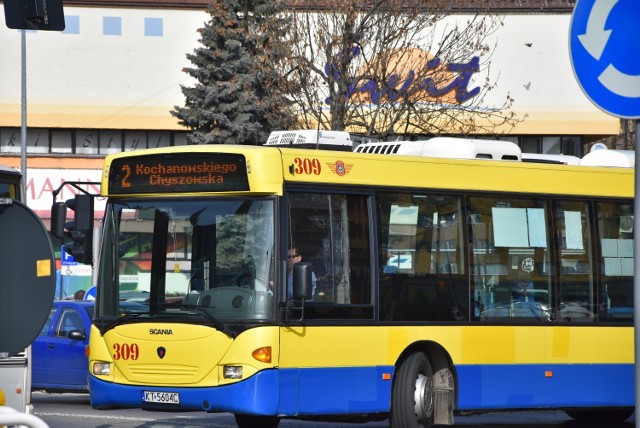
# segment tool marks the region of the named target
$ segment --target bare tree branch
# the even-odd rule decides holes
[[[452,17],[448,14],[452,1],[442,0],[427,1],[389,0],[360,1],[326,0],[322,12],[288,9],[286,13],[289,24],[285,38],[291,50],[287,66],[289,87],[293,89],[289,94],[307,126],[316,126],[323,129],[346,130],[384,139],[397,134],[473,134],[507,132],[520,120],[511,110],[513,100],[508,94],[499,105],[487,105],[487,94],[495,89],[498,77],[489,75],[492,53],[496,46],[490,44],[491,37],[502,24],[501,17],[487,13]]]

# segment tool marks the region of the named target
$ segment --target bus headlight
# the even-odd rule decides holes
[[[243,370],[242,366],[224,366],[223,369],[223,374],[224,378],[229,379],[241,379],[243,375]]]
[[[99,362],[94,362],[92,368],[92,374],[95,375],[110,375],[110,363],[106,362],[101,362],[97,361]]]

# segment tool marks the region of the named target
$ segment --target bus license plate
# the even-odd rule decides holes
[[[179,397],[179,393],[146,391],[143,391],[143,402],[153,403],[180,404]]]

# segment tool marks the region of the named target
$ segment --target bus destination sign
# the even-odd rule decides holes
[[[112,160],[109,173],[109,194],[123,194],[201,192],[236,191],[249,191],[246,163],[245,157],[241,154],[219,153],[191,153],[169,154],[146,155],[116,158]]]

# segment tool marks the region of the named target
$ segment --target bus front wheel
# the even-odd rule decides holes
[[[264,416],[241,414],[235,414],[236,425],[237,424],[239,428],[277,428],[279,424],[280,420],[278,417],[270,416]]]
[[[407,428],[430,427],[433,419],[433,379],[431,366],[425,354],[419,352],[410,355],[407,359],[402,362],[398,370],[393,384],[390,423],[391,428]]]

